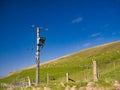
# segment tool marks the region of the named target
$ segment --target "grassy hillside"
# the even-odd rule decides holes
[[[95,60],[97,61],[98,65],[99,79],[102,83],[107,82],[111,83],[112,82],[115,80],[116,80],[120,81],[120,41],[112,43],[111,43],[95,47],[84,50],[81,51],[67,56],[62,57],[56,60],[51,61],[47,63],[41,65],[40,71],[40,75],[41,83],[46,83],[47,75],[49,75],[50,82],[52,83],[66,82],[65,76],[67,72],[68,74],[69,72],[69,77],[75,81],[76,82],[82,82],[89,81],[93,81],[93,70],[92,61]],[[4,78],[0,79],[0,82],[9,83],[19,82],[25,80],[27,80],[27,76],[29,76],[32,82],[35,82],[35,67],[33,67],[31,68],[22,70],[14,73]]]

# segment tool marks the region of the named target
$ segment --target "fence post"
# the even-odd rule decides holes
[[[116,69],[116,65],[115,62],[113,62],[114,70],[115,79],[117,79]]]
[[[69,77],[68,73],[66,73],[66,80],[67,84],[69,80],[68,76]]]
[[[28,85],[31,86],[31,83],[29,75],[28,78]]]
[[[87,73],[84,69],[84,80],[87,81]]]
[[[49,84],[49,74],[47,72],[47,84]]]
[[[98,74],[97,65],[96,61],[93,61],[93,73],[94,81],[98,81]]]

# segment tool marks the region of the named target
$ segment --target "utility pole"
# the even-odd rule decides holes
[[[37,44],[36,57],[36,85],[38,85],[40,81],[39,82],[40,78],[39,80],[40,76],[40,48],[44,46],[45,38],[40,36],[40,27],[38,27],[36,28],[37,32]]]
[[[37,45],[36,58],[36,85],[40,84],[39,83],[39,70],[40,58],[40,48],[39,43],[40,33],[40,29],[41,28],[37,27]]]

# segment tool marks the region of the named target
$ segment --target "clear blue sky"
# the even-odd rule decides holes
[[[37,26],[47,27],[48,31],[41,30],[41,35],[46,37],[46,43],[44,48],[42,49],[41,54],[41,62],[43,62],[63,56],[69,54],[73,53],[80,50],[102,44],[114,41],[120,40],[120,0],[0,0],[0,76],[4,76],[8,73],[12,71],[19,70],[35,64],[36,40],[36,30],[32,29],[31,26],[33,24]]]

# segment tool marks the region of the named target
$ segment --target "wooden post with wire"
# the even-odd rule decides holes
[[[67,84],[69,80],[69,75],[70,74],[66,73],[66,80]]]

